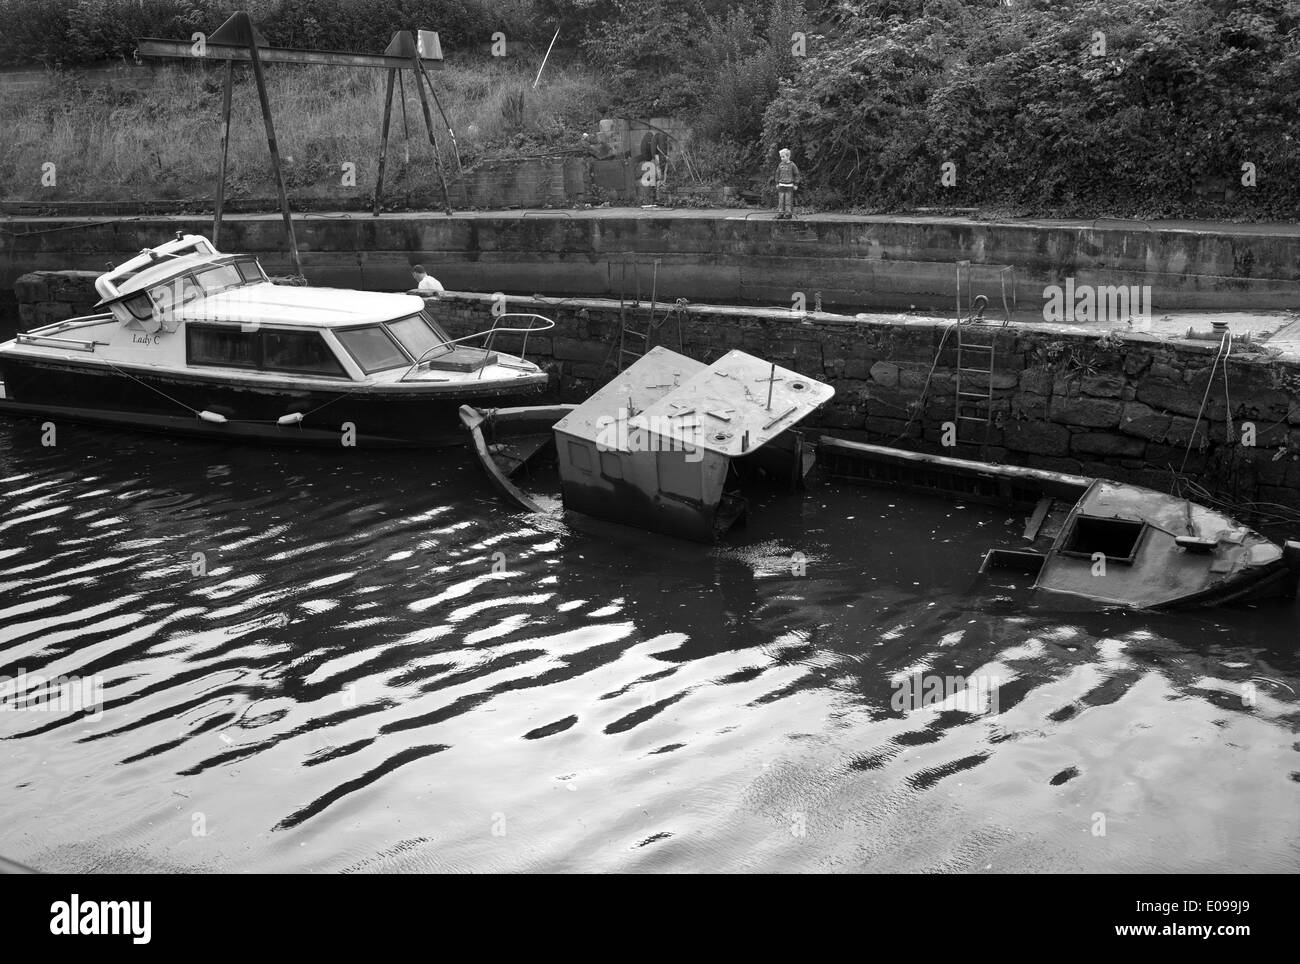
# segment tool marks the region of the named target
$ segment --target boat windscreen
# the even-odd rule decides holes
[[[231,288],[241,286],[248,283],[235,264],[223,264],[196,273],[194,277],[206,296]]]
[[[247,283],[252,284],[268,281],[256,258],[244,258],[233,263]]]
[[[141,321],[152,319],[155,309],[154,302],[146,292],[140,292],[123,299],[122,303],[130,312],[133,317]]]
[[[361,368],[368,374],[410,365],[410,361],[389,333],[380,324],[366,327],[334,331],[335,335]]]
[[[429,323],[423,312],[402,319],[386,323],[389,330],[415,360],[422,360],[435,353],[436,349],[445,347],[447,342]]]

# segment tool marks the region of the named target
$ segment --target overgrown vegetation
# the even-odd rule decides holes
[[[0,0],[0,61],[69,65],[129,55],[139,35],[187,37],[212,28],[236,7],[247,8],[270,41],[277,45],[377,51],[401,27],[436,27],[451,58],[442,80],[456,88],[448,99],[471,155],[575,144],[605,116],[684,117],[695,133],[683,151],[695,178],[717,184],[762,184],[769,181],[778,147],[791,147],[805,177],[804,204],[872,210],[968,207],[1011,214],[1159,217],[1293,218],[1300,202],[1300,0],[890,0],[426,0]],[[159,154],[213,141],[217,99],[201,74],[177,70],[175,92],[106,104],[62,86],[28,104],[0,107],[17,140],[0,146],[0,178],[28,177],[35,149],[55,144],[96,158],[95,130],[108,145],[105,164],[145,185],[158,181],[130,168],[131,135],[82,114],[76,96],[125,123]],[[337,157],[340,141],[363,161],[377,140],[378,78],[297,80],[275,71],[278,112],[303,156]],[[533,92],[529,76],[558,25],[561,38],[554,63],[566,65]],[[486,59],[492,33],[498,29],[531,53],[506,65]]]
[[[221,98],[221,74],[186,65],[162,68],[144,89],[93,85],[74,73],[53,75],[40,91],[0,100],[0,124],[10,135],[0,142],[0,181],[8,198],[54,200],[119,200],[211,197],[217,169]],[[376,172],[385,79],[383,71],[298,67],[268,68],[268,82],[290,196],[322,201],[369,196]],[[449,67],[435,76],[466,167],[484,158],[579,148],[584,123],[596,115],[596,85],[586,68],[551,65],[545,85],[533,91],[531,64],[487,61]],[[409,79],[395,97],[385,196],[434,207],[441,196],[417,94]],[[232,198],[274,198],[274,184],[255,87],[246,72],[236,72],[227,185]],[[451,146],[436,111],[434,115],[442,158],[451,158]],[[46,162],[55,164],[53,186],[41,186]],[[356,164],[354,186],[343,164]],[[400,103],[405,92],[405,121]]]
[[[130,58],[140,37],[189,39],[195,31],[210,32],[237,10],[247,11],[271,45],[367,52],[382,52],[396,29],[437,28],[444,44],[463,51],[474,45],[486,45],[492,31],[505,30],[515,42],[537,41],[546,31],[536,0],[0,0],[0,66],[33,63],[48,66],[76,66],[107,59]]]
[[[1024,213],[1147,216],[1293,217],[1300,197],[1296,110],[1300,89],[1300,3],[1288,0],[1018,0],[1012,7],[993,0],[917,0],[913,2],[844,4],[837,35],[815,46],[766,111],[764,143],[789,143],[826,203],[890,208],[919,205],[969,205]],[[940,169],[947,161],[956,165],[956,185],[943,187]]]

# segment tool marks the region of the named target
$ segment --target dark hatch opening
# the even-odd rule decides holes
[[[1062,545],[1062,551],[1091,557],[1099,552],[1109,559],[1120,561],[1131,561],[1134,555],[1145,524],[1139,521],[1078,516],[1069,534]]]

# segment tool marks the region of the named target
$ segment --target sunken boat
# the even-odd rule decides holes
[[[1300,568],[1300,543],[1288,540],[1282,547],[1225,514],[1183,498],[1135,485],[1018,466],[1006,466],[913,452],[822,436],[817,448],[822,473],[837,480],[884,485],[1021,508],[1029,513],[1020,544],[1010,547],[991,547],[986,553],[979,571],[993,579],[1007,572],[1031,581],[1033,591],[1083,598],[1106,605],[1155,610],[1216,605],[1295,595]]]
[[[366,447],[438,447],[463,443],[458,415],[461,404],[505,407],[527,403],[546,387],[547,375],[536,363],[491,349],[496,334],[545,330],[554,322],[533,314],[504,314],[486,331],[454,340],[439,326],[421,298],[410,295],[274,284],[252,256],[223,254],[201,235],[178,235],[176,239],[145,251],[96,279],[99,313],[42,326],[0,345],[0,412],[231,440]]]
[[[696,541],[713,542],[746,518],[750,506],[745,490],[755,485],[799,488],[814,463],[815,450],[796,426],[835,394],[831,386],[736,350],[708,365],[659,346],[648,352],[579,406],[482,410],[467,405],[460,414],[479,460],[499,491],[521,509],[537,512],[543,507],[517,485],[511,476],[548,454],[557,466],[561,500],[565,510]]]

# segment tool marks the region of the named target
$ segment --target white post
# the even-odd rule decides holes
[[[533,89],[537,88],[543,70],[549,58],[549,54],[553,48],[554,44],[558,38],[559,29],[557,26],[557,30],[549,46],[534,83]]]

